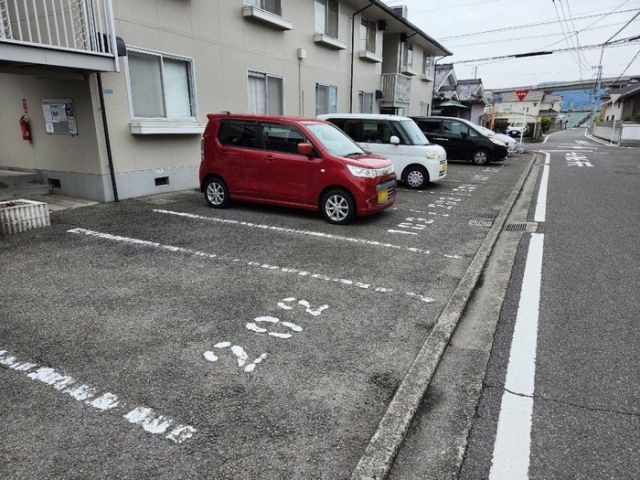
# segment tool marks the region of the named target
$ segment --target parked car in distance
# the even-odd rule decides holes
[[[335,124],[367,151],[387,157],[392,161],[398,176],[409,188],[418,189],[425,187],[427,183],[437,181],[446,177],[448,167],[446,153],[444,149],[436,145],[430,145],[428,140],[413,121],[406,117],[390,115],[366,114],[328,114],[317,117]]]
[[[511,137],[507,135],[496,132],[488,128],[481,126],[477,125],[476,127],[479,131],[487,136],[501,141],[507,145],[508,153],[509,157],[513,155],[517,152],[518,148],[518,142]]]
[[[486,136],[477,129],[477,125],[465,119],[450,117],[412,117],[430,142],[441,145],[446,150],[448,159],[453,160],[467,160],[477,165],[485,165],[493,161],[502,161],[507,157],[508,153],[506,144],[498,140]]]
[[[232,199],[299,208],[314,211],[320,210],[329,223],[345,224],[354,219],[356,215],[364,216],[390,207],[396,199],[396,178],[392,163],[387,159],[366,153],[346,135],[332,124],[319,120],[277,116],[218,114],[208,116],[208,122],[202,138],[202,159],[199,171],[200,187],[208,204],[216,209],[226,207]]]
[[[528,131],[528,125],[525,123],[518,122],[509,124],[506,131],[509,136],[514,137],[520,137],[522,133],[522,135],[526,135]]]

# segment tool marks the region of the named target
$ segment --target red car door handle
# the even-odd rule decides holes
[[[273,160],[274,156],[272,155],[267,155],[262,157],[264,160],[269,161]]]

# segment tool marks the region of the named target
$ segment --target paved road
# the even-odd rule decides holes
[[[585,138],[581,128],[553,135],[541,148],[549,153],[548,190],[545,196],[543,179],[528,219],[538,221],[538,232],[525,236],[519,250],[497,331],[485,384],[461,474],[462,479],[593,479],[597,478],[640,479],[640,376],[640,306],[640,251],[638,247],[640,216],[640,156],[639,150],[603,146]],[[541,208],[546,198],[546,213]]]
[[[528,162],[526,154],[491,168],[452,163],[447,181],[420,192],[402,190],[395,208],[344,227],[329,226],[317,214],[243,204],[224,211],[207,209],[199,193],[183,192],[53,213],[51,226],[0,241],[0,283],[2,290],[0,326],[0,470],[2,478],[203,478],[232,479],[348,478],[369,441],[394,392],[487,233]]]

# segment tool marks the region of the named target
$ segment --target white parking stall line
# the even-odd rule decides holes
[[[408,235],[416,235],[418,234],[414,232],[402,231],[403,230],[388,229],[387,231],[388,233],[392,233]]]
[[[347,242],[352,243],[407,251],[413,253],[418,253],[427,255],[431,253],[430,251],[418,248],[401,246],[379,241],[337,235],[321,232],[305,230],[261,224],[229,219],[224,219],[199,215],[195,214],[159,209],[154,209],[153,212],[197,220],[207,221],[267,230],[276,231],[282,233],[294,234]]]
[[[543,169],[540,185],[538,193],[536,207],[534,215],[534,221],[539,222],[544,222],[546,219],[546,211],[547,197],[548,183],[550,164],[550,152],[543,152],[545,156],[545,162]]]
[[[383,294],[394,292],[393,288],[377,286],[364,282],[330,276],[289,267],[285,267],[271,264],[230,257],[156,242],[121,236],[79,228],[67,230],[68,233],[89,236],[105,240],[161,250],[176,253],[181,253],[249,267],[269,271],[277,271],[298,277],[309,278],[341,285],[347,287],[351,287]],[[444,254],[445,258],[460,260],[462,256]],[[412,292],[402,293],[397,294],[412,298],[416,298]]]
[[[426,255],[434,254],[443,256],[444,258],[457,259],[462,257],[454,254],[437,254],[428,250],[415,247],[403,246],[380,241],[363,239],[352,237],[348,237],[321,232],[295,229],[286,227],[280,227],[235,220],[215,218],[183,212],[179,212],[161,209],[154,209],[153,212],[164,214],[173,215],[190,219],[224,223],[228,224],[244,226],[293,234],[307,235],[313,237],[342,241],[358,244],[363,244],[378,247],[387,248],[414,253]]]
[[[544,234],[534,234],[531,237],[525,267],[506,376],[501,404],[489,478],[495,480],[527,479],[529,467],[535,374],[543,254]]]
[[[18,361],[16,357],[8,355],[7,350],[0,350],[0,366],[21,373],[31,379],[51,386],[56,390],[68,395],[77,401],[94,408],[102,412],[123,410],[125,405],[118,396],[110,392],[105,392],[100,395],[96,394],[102,390],[97,387],[77,382],[72,376],[64,374],[50,367],[42,367],[32,363]],[[187,425],[177,425],[171,429],[174,423],[173,419],[161,415],[157,417],[150,408],[142,407],[137,407],[122,416],[131,423],[138,424],[146,431],[153,434],[167,434],[163,437],[179,444],[192,437],[197,430]]]

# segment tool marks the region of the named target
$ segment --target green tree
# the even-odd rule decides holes
[[[549,129],[551,125],[551,119],[545,117],[541,119],[541,124],[542,132],[544,133],[548,132]]]

